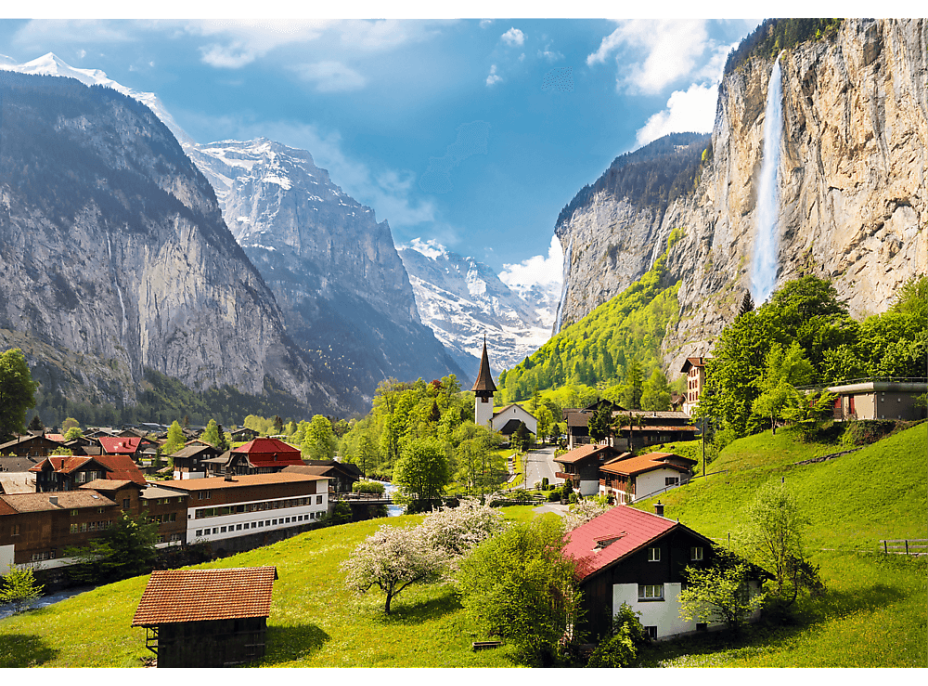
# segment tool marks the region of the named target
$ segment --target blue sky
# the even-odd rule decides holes
[[[507,7],[496,3],[442,7],[443,19],[206,19],[53,19],[0,19],[0,53],[24,63],[51,51],[76,68],[97,68],[134,90],[155,92],[182,128],[199,142],[264,136],[311,152],[318,166],[328,169],[334,182],[389,222],[397,245],[429,239],[525,280],[560,277],[560,254],[551,244],[556,215],[584,184],[593,182],[616,157],[671,131],[712,130],[716,89],[726,55],[761,19],[455,19]],[[160,16],[207,15],[194,3],[169,3],[156,9]],[[381,13],[361,5],[328,10],[363,17]],[[588,16],[623,11],[623,5],[590,5]],[[114,16],[105,6],[84,8],[88,16]],[[272,3],[248,11],[285,12]],[[404,16],[418,16],[411,6]]]

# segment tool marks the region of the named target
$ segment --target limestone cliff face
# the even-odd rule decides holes
[[[784,122],[778,180],[780,198],[778,224],[779,243],[777,285],[808,272],[831,279],[855,317],[886,311],[899,284],[928,270],[928,73],[925,19],[887,20],[845,19],[833,40],[802,43],[781,56]],[[753,58],[726,76],[720,87],[717,116],[706,161],[700,167],[695,192],[662,206],[658,225],[649,210],[628,213],[626,198],[595,209],[604,219],[588,230],[587,239],[578,231],[557,232],[566,250],[571,241],[575,261],[567,280],[572,283],[576,272],[592,273],[603,258],[602,246],[612,242],[634,244],[645,236],[654,242],[630,255],[606,280],[617,284],[634,281],[655,258],[673,227],[684,227],[686,236],[672,249],[668,264],[675,278],[683,279],[679,294],[681,319],[669,329],[663,345],[667,369],[675,375],[686,356],[709,352],[716,336],[735,314],[743,294],[748,289],[756,226],[757,187],[764,145],[763,127],[772,60]],[[576,312],[585,314],[610,292],[587,287],[588,302]],[[565,300],[566,320],[576,319],[574,300]]]
[[[430,380],[452,373],[467,378],[428,327],[422,324],[410,280],[395,247],[388,223],[376,221],[373,210],[358,203],[331,181],[326,170],[316,167],[310,153],[264,139],[244,142],[228,141],[186,147],[188,154],[213,184],[228,226],[272,290],[283,311],[288,333],[323,380],[342,390],[346,410],[366,411],[378,383],[389,376],[408,381],[421,377]]]
[[[200,389],[231,384],[244,393],[262,395],[268,382],[300,403],[324,410],[333,402],[330,391],[314,380],[307,366],[294,352],[273,295],[227,229],[210,185],[185,155],[167,128],[144,106],[107,88],[89,88],[70,79],[0,73],[0,343],[19,345],[32,354],[44,392],[59,392],[74,400],[121,405],[133,404],[147,367]]]

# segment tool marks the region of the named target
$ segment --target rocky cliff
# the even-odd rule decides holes
[[[463,257],[451,251],[430,246],[418,249],[414,246],[401,249],[399,253],[411,280],[420,315],[460,366],[474,376],[478,369],[485,334],[491,367],[496,374],[503,369],[510,368],[538,349],[548,339],[553,315],[552,303],[539,299],[545,294],[536,294],[534,306],[508,287],[490,267],[470,257]]]
[[[469,376],[456,365],[428,327],[422,325],[410,281],[394,245],[388,223],[376,221],[373,210],[352,199],[331,181],[326,171],[315,166],[310,153],[263,139],[248,142],[228,141],[184,147],[212,184],[229,228],[275,294],[284,313],[288,332],[323,379],[339,389],[348,409],[360,411],[368,408],[379,381],[392,376],[401,380],[434,379],[455,372],[462,380]]]
[[[928,58],[925,19],[876,20],[848,19],[826,40],[809,40],[783,52],[781,59],[784,123],[778,177],[778,284],[808,272],[831,279],[855,317],[886,310],[898,285],[928,269]],[[679,321],[669,327],[663,343],[665,367],[675,375],[686,356],[709,352],[718,333],[735,314],[749,281],[756,226],[757,187],[764,147],[765,100],[774,58],[754,56],[726,75],[720,86],[716,121],[706,153],[692,176],[694,192],[673,197],[658,207],[635,207],[632,198],[591,194],[559,222],[557,234],[572,260],[566,271],[563,319],[574,322],[609,297],[617,288],[638,278],[655,258],[673,228],[683,227],[685,237],[673,247],[668,261],[672,279],[681,279]],[[650,241],[643,249],[627,250],[609,262],[607,245],[635,245],[645,238]]]
[[[337,400],[295,353],[272,293],[225,226],[213,190],[160,120],[147,107],[110,89],[83,85],[71,79],[0,72],[0,346],[19,345],[30,355],[43,393],[58,393],[70,399],[121,407],[135,402],[147,369],[161,372],[199,390],[231,384],[244,394],[262,395],[268,388],[289,395],[294,405],[325,412]]]

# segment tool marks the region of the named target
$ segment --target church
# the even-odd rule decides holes
[[[489,428],[491,431],[498,432],[508,438],[517,430],[520,423],[524,423],[529,432],[537,436],[537,418],[517,404],[510,404],[494,413],[494,394],[497,389],[491,375],[485,338],[479,371],[472,390],[475,394],[475,424]]]

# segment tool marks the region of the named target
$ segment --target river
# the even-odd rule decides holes
[[[85,586],[81,587],[71,588],[45,595],[38,599],[32,607],[32,609],[37,609],[45,607],[95,588],[91,586]],[[0,605],[0,620],[12,615],[14,606],[11,604],[7,605]]]

